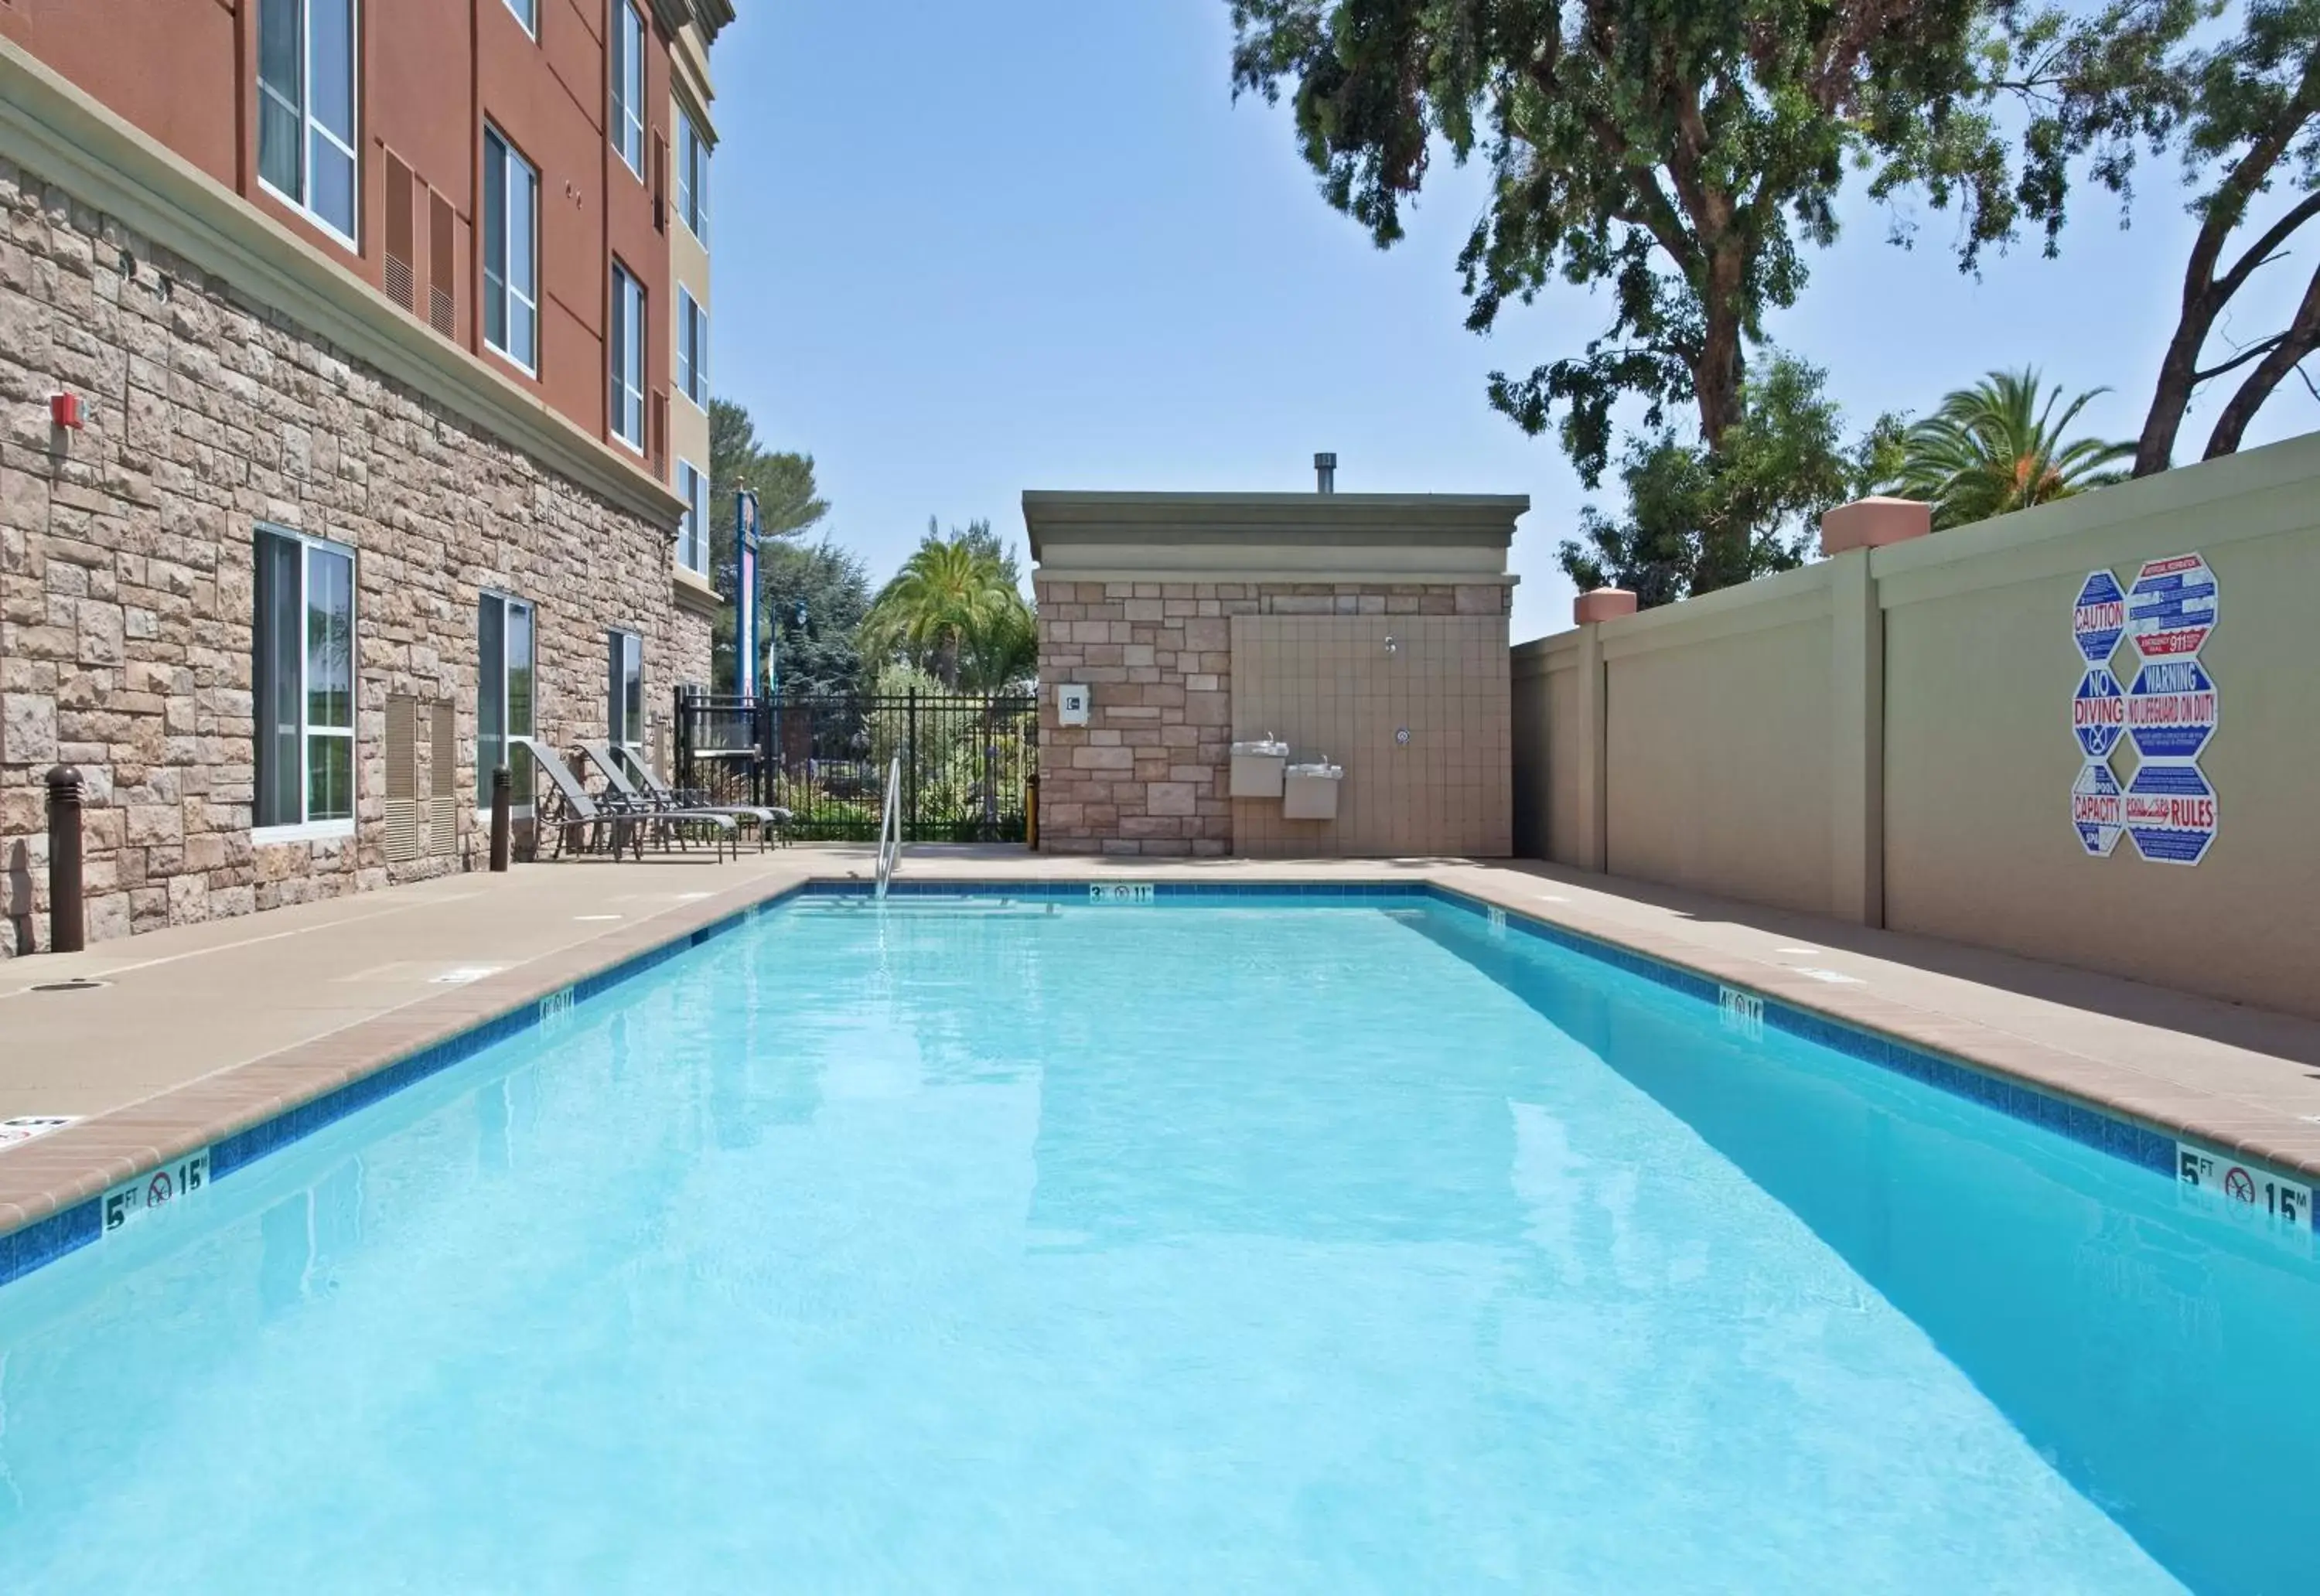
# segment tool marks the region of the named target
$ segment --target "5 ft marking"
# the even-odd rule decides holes
[[[144,1215],[181,1200],[207,1185],[209,1177],[210,1149],[204,1148],[106,1191],[101,1205],[102,1235],[113,1235]]]

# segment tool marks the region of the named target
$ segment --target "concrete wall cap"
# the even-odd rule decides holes
[[[1821,518],[1821,542],[1824,554],[1832,556],[1855,549],[1886,547],[1930,533],[1930,503],[1891,496],[1870,496],[1833,508]]]
[[[1574,623],[1582,625],[1634,614],[1638,610],[1638,597],[1633,591],[1606,586],[1577,595],[1573,606]]]

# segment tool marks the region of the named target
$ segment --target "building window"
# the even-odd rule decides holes
[[[676,342],[677,385],[680,391],[696,405],[705,411],[710,401],[708,367],[709,342],[707,313],[697,304],[689,290],[679,286],[679,322]]]
[[[710,147],[700,134],[690,114],[678,113],[677,210],[686,227],[705,248],[709,240],[709,168]]]
[[[538,361],[538,186],[536,170],[487,123],[485,132],[485,338],[490,346],[526,370],[536,375]]]
[[[645,25],[641,13],[627,0],[612,0],[612,15],[609,43],[610,110],[607,131],[626,166],[641,179],[644,171]]]
[[[609,335],[611,430],[614,437],[641,454],[645,442],[645,296],[641,285],[616,260],[612,268],[611,328]]]
[[[644,713],[644,685],[641,637],[634,633],[615,630],[609,632],[608,739],[614,744],[644,744],[646,738]]]
[[[358,207],[356,0],[260,0],[258,21],[258,173],[265,185],[351,247],[356,245]]]
[[[678,562],[686,569],[706,576],[709,563],[709,479],[689,462],[678,460],[678,485],[687,507],[681,522],[677,549]]]
[[[352,834],[354,810],[354,555],[347,548],[263,526],[257,531],[253,640],[253,712],[256,777],[254,823],[260,841]]]
[[[538,35],[537,0],[507,0],[508,7],[526,31],[536,39]]]
[[[534,730],[535,672],[535,611],[528,602],[487,591],[479,599],[479,664],[477,720],[477,805],[485,812],[490,809],[493,771],[503,763],[511,766],[514,812],[529,815],[535,777],[528,750],[510,747],[508,739],[531,737]]]

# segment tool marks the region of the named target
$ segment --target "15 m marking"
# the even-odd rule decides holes
[[[144,1216],[188,1197],[209,1184],[210,1149],[204,1147],[106,1191],[101,1203],[102,1235],[113,1236]]]
[[[2178,1192],[2188,1202],[2279,1236],[2308,1253],[2312,1246],[2314,1194],[2311,1186],[2189,1143],[2177,1141]]]

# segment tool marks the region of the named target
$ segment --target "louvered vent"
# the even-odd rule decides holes
[[[430,254],[429,321],[434,329],[448,338],[458,338],[455,288],[454,212],[444,195],[430,191]]]
[[[431,852],[440,857],[457,852],[460,806],[454,706],[446,701],[434,705],[431,757]]]
[[[417,721],[421,709],[416,699],[404,695],[391,695],[387,701],[385,745],[385,857],[390,863],[407,862],[421,856],[421,816],[417,787]]]
[[[413,251],[412,176],[409,168],[390,152],[385,157],[383,285],[387,296],[406,312],[413,309],[413,285],[412,265]]]

